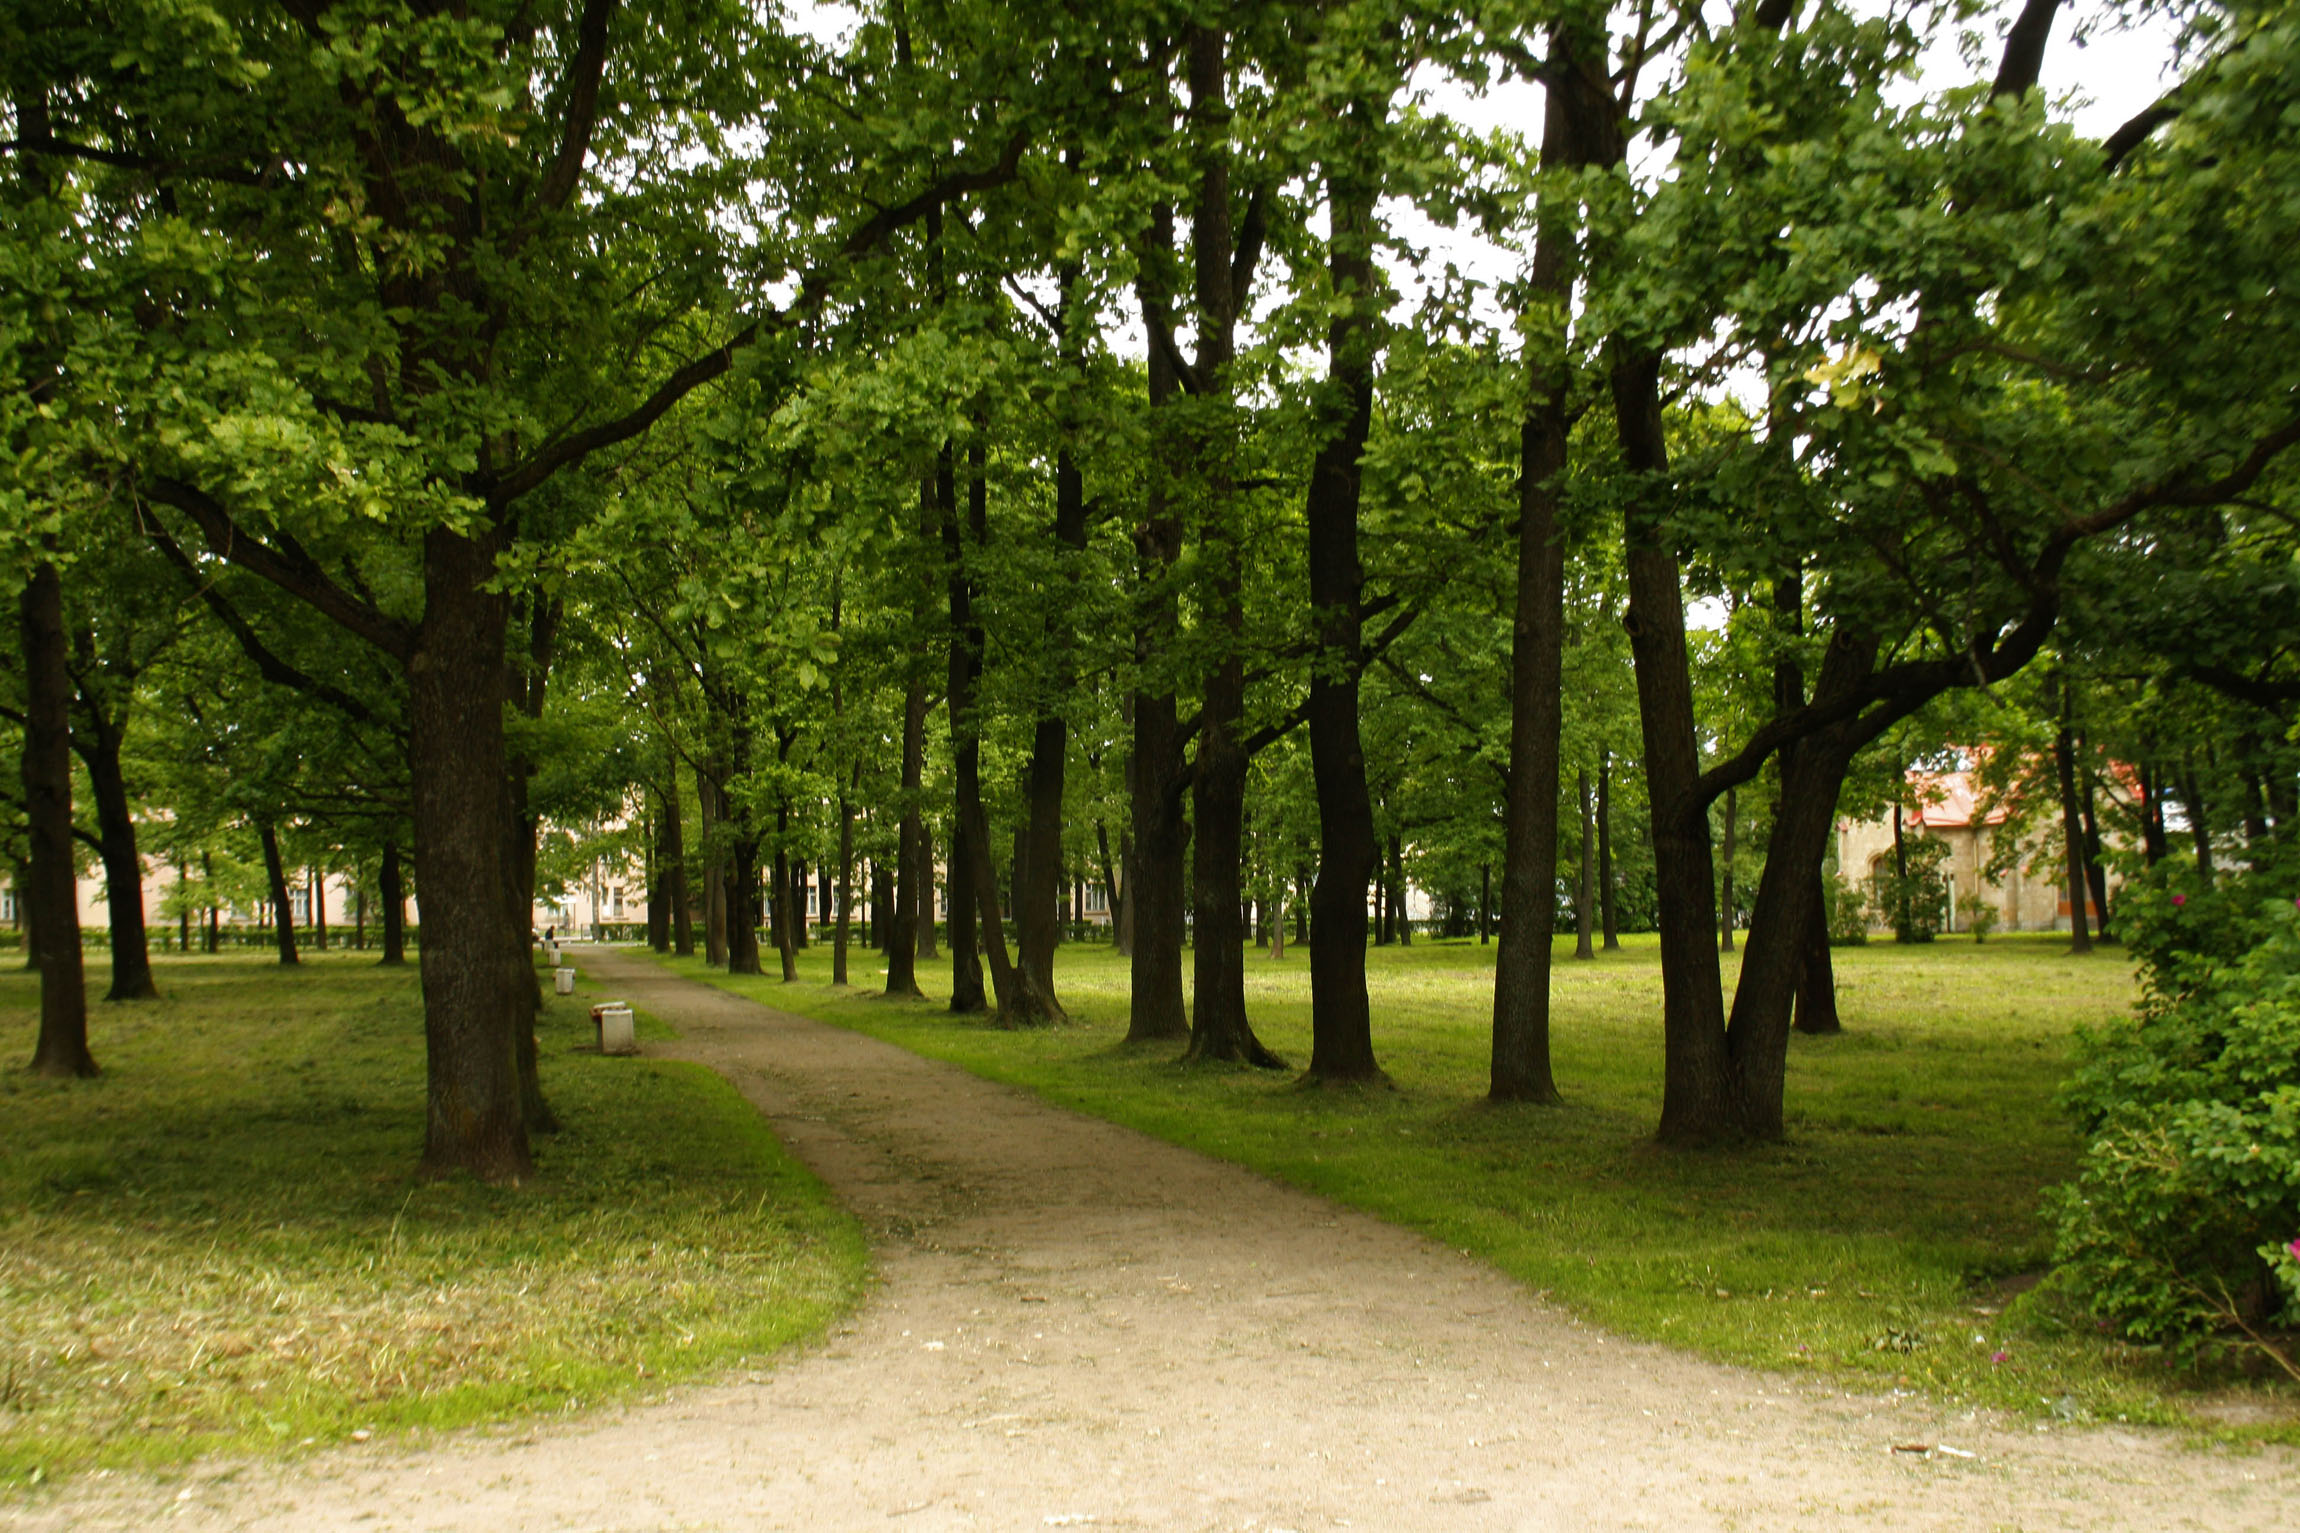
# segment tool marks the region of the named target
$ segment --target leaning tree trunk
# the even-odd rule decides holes
[[[1823,875],[1817,867],[1812,874],[1813,885],[1803,943],[1804,955],[1797,987],[1792,1026],[1797,1032],[1818,1037],[1843,1033],[1834,980]]]
[[[80,753],[88,772],[97,818],[107,889],[112,979],[107,1001],[127,1001],[158,997],[149,957],[147,928],[142,896],[142,864],[120,758],[122,733],[98,716],[87,748]],[[86,697],[83,711],[95,718],[98,699]]]
[[[1724,796],[1721,857],[1720,892],[1719,949],[1721,953],[1731,953],[1734,949],[1735,904],[1734,863],[1736,852],[1738,821],[1736,788],[1728,788]]]
[[[259,823],[259,840],[266,867],[268,898],[272,908],[279,964],[294,965],[299,963],[289,892],[275,824],[268,819]]]
[[[1724,1008],[1715,940],[1715,885],[1706,809],[1695,797],[1699,760],[1678,564],[1657,503],[1668,462],[1660,398],[1660,353],[1616,338],[1608,347],[1616,429],[1625,468],[1637,481],[1623,518],[1629,607],[1626,617],[1635,668],[1654,855],[1664,995],[1664,1098],[1657,1136],[1664,1144],[1691,1145],[1732,1138],[1737,1131],[1732,1072],[1726,1048]]]
[[[442,528],[427,533],[424,543],[426,610],[407,666],[417,894],[424,937],[420,950],[427,1042],[427,1124],[422,1169],[432,1175],[469,1172],[489,1182],[518,1182],[534,1170],[521,1102],[508,965],[503,960],[506,900],[502,846],[507,757],[504,724],[505,600],[486,588],[496,577],[494,547]]]
[[[19,598],[19,612],[26,685],[26,721],[21,769],[30,852],[27,883],[21,887],[31,952],[36,953],[41,977],[39,1031],[30,1069],[37,1075],[84,1078],[99,1073],[88,1044],[84,973],[77,905],[72,830],[69,708],[71,687],[59,572],[52,563],[36,565]]]

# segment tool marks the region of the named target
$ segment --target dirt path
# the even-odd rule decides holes
[[[1481,1265],[1374,1219],[880,1043],[666,975],[646,961],[598,951],[583,966],[684,1033],[669,1053],[707,1063],[730,1077],[871,1228],[883,1283],[850,1322],[766,1373],[511,1438],[471,1433],[422,1451],[345,1447],[300,1466],[200,1475],[182,1489],[85,1485],[70,1501],[0,1515],[3,1526],[331,1529],[1138,1528],[1187,1530],[1776,1528],[2269,1529],[2300,1516],[2300,1457],[2199,1453],[2153,1431],[2039,1429],[1709,1365],[1585,1328]],[[1961,1453],[1900,1454],[1894,1444],[1946,1444]]]

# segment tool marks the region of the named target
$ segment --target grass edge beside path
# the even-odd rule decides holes
[[[537,1141],[538,1177],[518,1190],[415,1177],[424,1110],[421,1008],[414,971],[379,971],[367,955],[312,955],[295,971],[249,957],[160,961],[163,1001],[93,1009],[91,1035],[104,1075],[82,1083],[0,1074],[0,1399],[0,1493],[105,1468],[163,1472],[196,1459],[294,1454],[338,1443],[558,1416],[765,1361],[849,1312],[866,1285],[870,1255],[859,1225],[778,1141],[763,1116],[714,1070],[677,1060],[602,1058],[592,1046],[588,1009],[598,987],[547,999],[538,1027],[544,1089],[566,1127]],[[0,973],[0,1061],[30,1057],[34,980]],[[660,1022],[642,1018],[642,1037],[667,1036]]]
[[[850,969],[871,988],[832,989],[826,943],[800,951],[800,981],[725,975],[693,960],[647,955],[671,972],[903,1047],[1373,1213],[1482,1259],[1595,1324],[1731,1364],[2017,1412],[2044,1424],[2082,1419],[2185,1426],[2225,1440],[2300,1441],[2300,1396],[2274,1382],[2191,1377],[2021,1297],[2050,1252],[2037,1198],[2073,1165],[2074,1135],[2052,1107],[2071,1026],[2129,1005],[2130,975],[2119,956],[2063,962],[2064,942],[2016,939],[1908,950],[1886,945],[1839,955],[1849,1034],[1792,1045],[1792,1143],[1730,1154],[1673,1154],[1650,1144],[1659,1078],[1658,965],[1639,947],[1589,966],[1559,963],[1555,1010],[1564,1109],[1494,1107],[1482,1101],[1492,949],[1428,943],[1370,953],[1378,1046],[1398,1089],[1306,1091],[1289,1075],[1179,1063],[1179,1048],[1126,1049],[1124,965],[1099,944],[1065,946],[1058,977],[1072,1027],[1015,1032],[947,1013],[944,991],[917,1002],[881,998],[879,956],[856,947]],[[1261,1036],[1298,1065],[1307,1055],[1306,963],[1249,959],[1249,1001]],[[922,982],[939,989],[948,963],[921,967]]]

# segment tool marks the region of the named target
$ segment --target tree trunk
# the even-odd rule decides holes
[[[715,967],[726,965],[728,958],[725,874],[719,791],[715,779],[698,765],[696,773],[700,827],[703,839],[704,867],[704,922],[706,963]]]
[[[941,956],[938,923],[936,875],[935,819],[922,816],[919,878],[920,898],[920,921],[916,952],[919,962],[937,960]]]
[[[2198,873],[2205,888],[2210,889],[2215,883],[2212,842],[2206,807],[2197,783],[2197,775],[2192,761],[2184,761],[2179,787],[2184,809],[2188,818]]]
[[[1737,789],[1729,787],[1724,795],[1720,885],[1719,946],[1721,953],[1731,953],[1734,949],[1735,905],[1734,872],[1737,825]]]
[[[2137,768],[2144,865],[2151,869],[2167,858],[2169,851],[2163,809],[2163,782],[2160,768],[2152,761],[2144,759]]]
[[[1596,877],[1594,792],[1590,773],[1584,768],[1578,771],[1578,795],[1580,826],[1576,900],[1576,960],[1594,960],[1595,896]]]
[[[924,731],[928,700],[923,679],[913,674],[905,690],[901,768],[902,812],[899,825],[896,870],[899,880],[893,892],[893,913],[887,924],[887,981],[884,993],[891,996],[919,997],[915,966],[918,907],[917,870],[922,839],[920,797],[923,783]]]
[[[440,527],[424,539],[426,609],[409,666],[410,765],[414,804],[417,895],[424,936],[420,951],[427,1034],[427,1120],[423,1170],[435,1176],[465,1171],[494,1182],[521,1182],[533,1169],[521,1101],[514,1020],[517,1011],[505,962],[504,802],[507,765],[504,728],[506,600],[485,588],[496,578],[494,547]]]
[[[1132,700],[1131,807],[1134,862],[1128,882],[1126,916],[1132,924],[1128,1042],[1188,1038],[1190,1029],[1183,996],[1181,953],[1185,912],[1185,856],[1189,834],[1182,811],[1180,735],[1172,670],[1180,627],[1180,607],[1173,580],[1182,545],[1182,526],[1170,485],[1178,378],[1161,349],[1152,345],[1146,364],[1150,444],[1144,521],[1136,531],[1137,579],[1135,658],[1143,682]],[[1153,211],[1151,259],[1142,282],[1147,293],[1164,280],[1157,263],[1168,258],[1173,246],[1173,209],[1162,202]]]
[[[976,916],[974,849],[962,820],[957,820],[949,830],[946,886],[948,890],[949,932],[953,975],[952,1012],[968,1014],[981,1012],[987,1005]],[[954,746],[954,762],[963,755],[979,760],[978,742],[967,742]]]
[[[1834,1035],[1843,1031],[1834,984],[1825,895],[1820,870],[1814,870],[1803,944],[1804,955],[1796,990],[1793,1025],[1797,1032],[1817,1036]]]
[[[28,876],[18,891],[27,922],[28,953],[36,953],[41,977],[39,1030],[30,1069],[38,1076],[88,1077],[99,1073],[88,1044],[84,973],[77,904],[72,828],[69,708],[72,693],[59,572],[51,562],[35,565],[19,598],[21,652],[25,668],[26,720],[20,773],[28,825]]]
[[[673,952],[680,956],[693,956],[694,939],[682,811],[676,764],[674,760],[667,773],[668,791],[662,802],[660,854],[663,868],[663,880],[668,892],[670,934]]]
[[[782,983],[795,983],[797,978],[794,939],[794,928],[797,918],[792,897],[794,888],[790,858],[780,842],[788,829],[788,808],[778,808],[777,845],[773,859],[774,898],[770,916],[772,933],[779,960]]]
[[[730,975],[763,975],[759,933],[765,913],[761,908],[762,889],[761,838],[745,821],[733,824],[725,883],[727,931],[727,968]]]
[[[368,898],[366,889],[362,887],[355,890],[354,907],[354,925],[353,946],[355,951],[366,951],[367,912]],[[183,944],[184,951],[188,951],[188,931]]]
[[[1305,505],[1308,545],[1308,584],[1319,657],[1311,672],[1307,719],[1319,824],[1319,858],[1309,903],[1313,1040],[1308,1077],[1321,1082],[1383,1079],[1373,1046],[1366,975],[1367,887],[1379,868],[1379,855],[1359,722],[1363,640],[1363,567],[1360,553],[1361,463],[1370,428],[1380,280],[1372,254],[1378,178],[1328,166],[1329,268],[1334,291],[1346,300],[1329,323],[1327,397]]]
[[[2073,740],[2069,721],[2068,690],[2064,680],[2059,683],[2059,720],[2054,747],[2063,826],[2073,954],[2089,954],[2092,944],[2087,908],[2089,891],[2085,865],[2085,843],[2077,792]]]
[[[1694,1145],[1732,1137],[1737,1131],[1717,953],[1714,873],[1706,807],[1693,801],[1699,763],[1679,572],[1658,501],[1668,465],[1660,398],[1660,353],[1616,338],[1608,346],[1617,438],[1634,487],[1624,517],[1629,632],[1635,668],[1654,854],[1664,996],[1664,1089],[1658,1139],[1667,1144]]]
[[[1036,720],[1027,791],[1030,858],[1021,871],[1021,886],[1017,891],[1017,941],[1019,961],[1027,984],[1041,997],[1051,1017],[1063,1015],[1054,985],[1054,953],[1060,939],[1058,901],[1063,875],[1063,816],[1068,740],[1067,723],[1058,709],[1049,708]],[[1053,543],[1063,590],[1071,589],[1087,542],[1087,523],[1083,479],[1068,438],[1076,423],[1064,420],[1065,438],[1056,453]],[[1045,638],[1053,655],[1069,654],[1076,640],[1058,602],[1051,610]],[[1076,302],[1077,270],[1071,266],[1062,273],[1062,311],[1066,316]],[[1073,685],[1068,666],[1060,668],[1054,685],[1065,695]]]
[[[111,951],[111,988],[106,1000],[127,1001],[156,998],[158,994],[150,963],[142,886],[142,863],[121,764],[123,731],[100,713],[98,697],[83,694],[83,713],[92,720],[86,748],[79,752],[87,770],[96,812],[106,882]]]
[[[268,819],[258,823],[259,839],[266,868],[268,896],[272,911],[279,963],[283,965],[299,964],[289,891],[275,825]]]
[[[1511,677],[1511,745],[1503,887],[1504,910],[1493,1000],[1489,1098],[1496,1101],[1551,1103],[1559,1101],[1550,1058],[1550,992],[1555,916],[1562,707],[1564,564],[1557,523],[1571,424],[1567,369],[1561,358],[1539,368],[1536,401],[1520,427],[1519,532]],[[1562,307],[1572,283],[1566,248],[1573,235],[1571,210],[1558,210],[1545,195],[1531,287],[1543,302]],[[1574,136],[1571,93],[1565,85],[1548,86],[1545,141],[1556,145]],[[1563,33],[1552,32],[1553,52]]]
[[[652,951],[660,955],[669,951],[671,933],[666,878],[667,862],[662,849],[662,820],[659,796],[656,800],[657,811],[646,818],[642,828],[646,851],[647,942]]]
[[[1410,890],[1402,854],[1402,839],[1394,834],[1390,843],[1390,860],[1397,939],[1401,946],[1410,946],[1412,939],[1412,918]],[[1551,917],[1554,923],[1554,908]]]
[[[1596,823],[1598,854],[1598,897],[1603,951],[1619,950],[1616,887],[1613,867],[1611,825],[1611,753],[1601,748],[1597,796]]]
[[[2097,919],[2096,936],[2102,942],[2112,941],[2110,908],[2106,883],[2106,870],[2101,860],[2102,844],[2096,810],[2096,785],[2094,773],[2089,763],[2089,752],[2080,738],[2078,754],[2086,760],[2080,775],[2080,801],[2083,825],[2087,882]]]
[[[1106,824],[1099,816],[1096,821],[1097,846],[1105,895],[1105,912],[1117,951],[1123,955],[1127,950],[1119,940],[1123,931],[1124,882],[1112,854]]]
[[[396,840],[386,840],[383,848],[379,881],[381,905],[381,941],[382,955],[379,961],[382,966],[401,966],[405,964],[405,896],[401,852]]]
[[[853,920],[854,810],[847,792],[843,787],[836,800],[839,830],[836,890],[837,910],[833,941],[833,985],[840,987],[849,985],[848,950]],[[860,768],[855,769],[854,780],[859,783]]]

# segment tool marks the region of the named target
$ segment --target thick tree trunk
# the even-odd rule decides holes
[[[1597,795],[1598,897],[1603,951],[1619,950],[1616,892],[1612,852],[1611,819],[1611,752],[1601,748]]]
[[[1803,961],[1797,985],[1793,1021],[1796,1032],[1821,1037],[1841,1033],[1843,1028],[1834,987],[1833,964],[1821,871],[1814,869],[1803,943]]]
[[[18,887],[28,931],[28,956],[36,955],[41,976],[39,1032],[30,1068],[36,1075],[85,1078],[99,1073],[88,1044],[83,960],[78,919],[72,829],[69,708],[72,693],[59,571],[50,563],[35,566],[19,598],[20,637],[26,684],[26,720],[21,768],[30,853],[26,881]]]
[[[275,825],[268,819],[258,825],[260,844],[266,868],[268,897],[273,913],[273,922],[279,964],[294,965],[299,963],[290,896]]]
[[[1327,398],[1306,501],[1309,591],[1319,655],[1311,673],[1307,720],[1319,822],[1319,859],[1310,901],[1312,1055],[1307,1075],[1322,1082],[1383,1079],[1373,1046],[1366,975],[1367,887],[1379,868],[1379,854],[1359,723],[1364,577],[1360,552],[1361,462],[1370,429],[1379,283],[1373,252],[1376,177],[1328,166],[1329,269],[1335,292],[1346,300],[1329,325]]]
[[[496,576],[493,546],[441,528],[424,539],[426,610],[408,668],[417,894],[424,936],[419,953],[426,1014],[428,1084],[424,1170],[435,1176],[464,1171],[495,1182],[520,1182],[533,1171],[521,1099],[514,1022],[517,1010],[504,957],[504,799],[507,763],[504,728],[505,599],[485,588]]]
[[[1595,916],[1594,903],[1596,879],[1594,790],[1590,773],[1584,768],[1577,771],[1580,836],[1577,862],[1576,917],[1576,960],[1590,960],[1595,958],[1594,942]]]
[[[744,822],[733,823],[724,882],[727,929],[727,971],[732,975],[761,975],[760,931],[764,915],[760,903],[762,896],[761,837]]]
[[[99,698],[83,695],[83,713],[93,721],[86,748],[79,752],[88,772],[97,818],[106,883],[111,953],[111,987],[106,1000],[127,1001],[156,998],[158,993],[151,968],[142,887],[142,862],[121,764],[122,731],[99,713]]]
[[[1734,949],[1735,909],[1734,867],[1737,835],[1737,788],[1728,788],[1724,796],[1720,883],[1719,946],[1721,953],[1731,953]]]
[[[980,1013],[987,1004],[976,916],[974,850],[963,821],[954,821],[949,833],[946,885],[949,891],[949,936],[953,976],[951,1010],[956,1013]],[[954,746],[954,767],[963,756],[970,771],[978,771],[979,744],[970,740]]]
[[[1550,987],[1555,918],[1562,703],[1564,560],[1557,522],[1571,421],[1567,371],[1561,362],[1539,370],[1536,401],[1520,428],[1519,532],[1511,679],[1511,746],[1503,888],[1504,911],[1493,999],[1489,1097],[1497,1101],[1552,1103],[1559,1100],[1550,1059]],[[1531,285],[1544,301],[1562,306],[1572,280],[1562,248],[1573,235],[1570,218],[1545,207]],[[1554,144],[1572,134],[1567,89],[1550,85],[1545,141]]]
[[[1189,835],[1182,809],[1180,732],[1171,669],[1180,628],[1180,608],[1173,582],[1184,536],[1171,488],[1178,381],[1170,361],[1153,345],[1146,364],[1151,445],[1144,520],[1136,532],[1137,586],[1134,657],[1145,683],[1132,700],[1131,805],[1134,864],[1128,882],[1126,915],[1132,924],[1129,1042],[1188,1038],[1181,955],[1185,914],[1185,857]],[[1152,263],[1167,259],[1173,244],[1172,208],[1161,203],[1153,210]],[[1153,290],[1165,277],[1153,264],[1142,279],[1150,301],[1163,302]]]
[[[1715,940],[1715,884],[1706,807],[1693,801],[1699,763],[1679,572],[1658,501],[1668,462],[1661,412],[1659,352],[1616,339],[1608,348],[1617,433],[1626,470],[1637,479],[1623,518],[1629,606],[1625,620],[1634,658],[1654,854],[1664,995],[1664,1086],[1659,1140],[1688,1146],[1728,1138],[1737,1132],[1732,1074],[1725,1044],[1724,1010]]]

